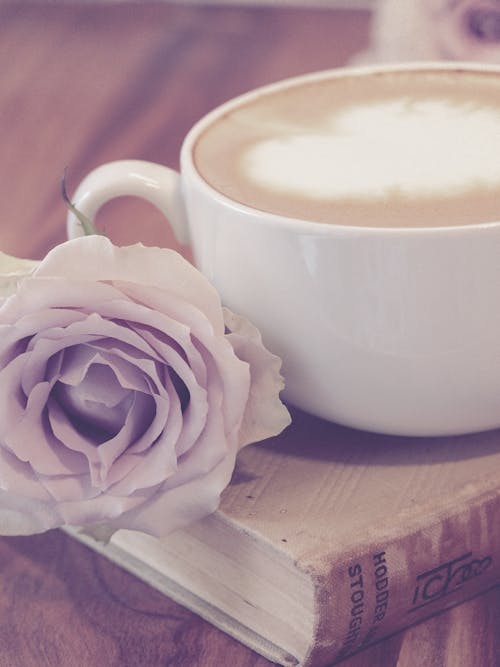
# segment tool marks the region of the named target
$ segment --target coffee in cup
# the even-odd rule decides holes
[[[194,159],[197,170],[211,187],[239,203],[279,215],[331,224],[390,227],[446,226],[489,222],[500,218],[500,92],[497,76],[479,76],[466,72],[426,71],[417,76],[400,70],[381,72],[361,84],[357,75],[308,80],[254,97],[232,109],[205,128],[194,145]]]
[[[181,154],[181,174],[161,165],[136,161],[122,161],[101,166],[85,178],[74,197],[77,207],[91,217],[109,198],[127,194],[145,197],[165,213],[179,240],[191,244],[196,265],[214,284],[226,305],[251,319],[261,330],[266,346],[282,357],[286,400],[318,416],[353,427],[382,432],[416,436],[464,433],[500,427],[500,67],[437,63],[336,70],[303,76],[259,89],[226,103],[200,120],[185,139]],[[68,217],[69,236],[81,233],[72,215]]]

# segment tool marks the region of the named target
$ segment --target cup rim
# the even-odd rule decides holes
[[[195,181],[198,187],[212,198],[217,200],[226,207],[238,211],[254,218],[253,223],[278,225],[284,228],[291,227],[296,231],[302,228],[309,233],[329,235],[333,233],[372,233],[376,235],[386,234],[400,235],[434,233],[445,233],[486,228],[495,228],[500,226],[500,220],[474,224],[454,225],[432,225],[415,227],[393,226],[369,226],[319,222],[297,217],[288,216],[254,207],[235,200],[216,189],[205,180],[194,162],[194,147],[199,136],[219,118],[239,107],[260,97],[307,83],[313,83],[332,78],[361,77],[394,72],[464,72],[487,76],[498,76],[500,81],[500,65],[485,63],[478,63],[455,61],[419,61],[406,63],[347,66],[311,72],[287,78],[258,87],[232,98],[213,109],[199,119],[192,127],[184,139],[180,152],[181,179],[187,175]]]

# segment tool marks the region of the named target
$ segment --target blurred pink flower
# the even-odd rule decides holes
[[[496,0],[380,0],[375,9],[372,25],[370,49],[353,60],[358,63],[383,62],[399,62],[421,60],[446,60],[500,63],[500,2]]]
[[[52,250],[33,273],[21,280],[17,292],[3,300],[0,309],[0,534],[30,534],[66,524],[88,526],[105,538],[118,528],[137,529],[159,537],[215,510],[220,494],[230,480],[238,450],[247,443],[279,433],[289,422],[289,414],[278,398],[283,385],[279,370],[281,361],[263,348],[259,332],[245,320],[222,308],[217,292],[199,272],[174,251],[137,245],[120,249],[103,237],[91,236],[69,241]],[[12,273],[3,283],[12,289]]]

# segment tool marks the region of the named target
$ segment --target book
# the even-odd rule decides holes
[[[99,543],[75,528],[69,533],[274,662],[289,666],[317,667],[332,664],[370,644],[484,591],[500,582],[500,430],[464,436],[432,438],[408,438],[367,433],[332,424],[295,410],[292,425],[280,436],[241,450],[231,485],[224,491],[219,509],[209,517],[162,540],[125,530],[117,532],[108,544]]]

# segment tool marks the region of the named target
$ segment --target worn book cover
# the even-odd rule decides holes
[[[208,518],[161,541],[138,533],[121,531],[105,546],[80,533],[79,538],[272,660],[285,665],[328,665],[383,637],[434,614],[500,582],[500,431],[442,438],[407,438],[372,434],[341,427],[294,410],[292,425],[280,436],[242,450],[231,485],[225,490],[219,510]]]

